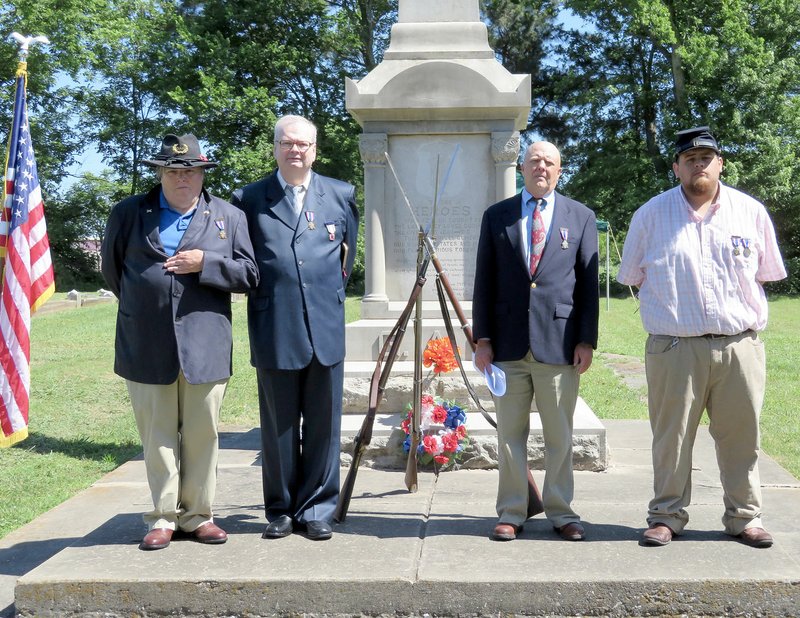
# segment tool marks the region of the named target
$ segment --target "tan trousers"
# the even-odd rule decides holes
[[[722,522],[727,533],[738,536],[747,527],[761,527],[761,496],[758,459],[760,445],[759,418],[764,396],[766,373],[764,347],[757,334],[752,332],[724,338],[649,336],[646,345],[646,369],[649,413],[653,435],[652,454],[654,473],[654,496],[649,505],[647,524],[664,523],[677,533],[681,532],[689,520],[687,510],[691,497],[692,452],[698,425],[704,410],[708,412],[710,434],[715,442],[725,509]]]
[[[228,380],[196,385],[187,383],[181,372],[177,381],[169,385],[155,385],[126,381],[144,453],[144,458],[154,509],[142,516],[149,530],[156,528],[180,529],[189,532],[212,520],[212,505],[215,493],[218,446],[218,423],[219,413]]]
[[[572,460],[572,442],[573,418],[579,389],[579,375],[576,368],[570,365],[549,365],[536,361],[530,352],[521,360],[495,363],[506,373],[507,389],[503,396],[494,398],[498,428],[499,481],[496,509],[500,522],[520,525],[527,519],[527,442],[530,430],[531,403],[534,399],[541,419],[545,446],[545,478],[542,495],[546,516],[556,528],[581,519],[570,507],[574,491]]]

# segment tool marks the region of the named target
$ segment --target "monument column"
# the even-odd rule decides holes
[[[385,240],[380,206],[385,192],[386,154],[388,146],[387,134],[382,133],[361,134],[359,144],[360,152],[364,166],[365,220],[365,294],[362,300],[362,312],[366,318],[371,314],[385,314],[388,307],[388,297],[386,293]]]
[[[520,134],[516,131],[510,134],[496,132],[492,133],[492,156],[495,163],[496,191],[496,202],[516,193],[516,166],[520,149]]]

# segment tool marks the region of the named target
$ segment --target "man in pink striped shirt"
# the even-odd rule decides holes
[[[643,327],[649,334],[646,346],[646,370],[649,413],[653,437],[654,496],[650,503],[641,545],[664,546],[683,531],[688,519],[691,490],[692,451],[698,425],[705,409],[710,419],[709,431],[715,441],[725,509],[722,521],[726,533],[753,547],[770,547],[774,540],[763,527],[758,459],[760,445],[759,418],[764,396],[766,372],[764,346],[756,333],[766,327],[768,306],[762,284],[787,277],[770,219],[762,203],[718,181],[724,164],[717,141],[706,126],[678,132],[673,170],[681,184],[653,198],[635,212],[625,243],[618,279],[622,284],[638,286]]]

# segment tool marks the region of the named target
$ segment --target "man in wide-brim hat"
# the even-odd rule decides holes
[[[176,529],[184,531],[198,542],[214,544],[226,542],[227,534],[213,522],[212,505],[215,493],[218,444],[218,415],[232,367],[231,292],[246,292],[258,284],[258,272],[244,214],[224,200],[210,195],[204,188],[205,169],[217,166],[203,155],[195,135],[164,136],[159,153],[141,163],[155,168],[160,183],[147,193],[127,198],[112,208],[101,249],[103,278],[119,299],[115,349],[115,373],[125,378],[142,444],[154,509],[143,516],[148,531],[139,548],[146,550],[167,548]]]

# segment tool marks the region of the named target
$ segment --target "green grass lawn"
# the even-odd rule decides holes
[[[140,452],[140,445],[123,380],[113,374],[113,345],[116,304],[106,303],[34,316],[32,328],[32,375],[29,438],[13,447],[0,450],[0,464],[5,480],[0,486],[0,538],[95,482],[98,478]],[[796,325],[800,312],[800,299],[780,299],[770,302],[770,325],[763,336],[767,346],[768,384],[762,420],[764,450],[792,473],[800,477],[800,424],[795,420],[800,394],[796,378],[800,357],[796,347]],[[603,354],[615,354],[642,358],[645,337],[633,299],[611,301],[610,312],[601,304],[601,333],[598,354],[592,368],[582,377],[581,394],[600,418],[648,418],[641,392],[628,389],[603,360]],[[234,303],[234,371],[222,411],[223,424],[254,427],[259,422],[255,374],[249,363],[245,302]],[[359,299],[348,299],[346,310],[349,321],[358,318]]]

